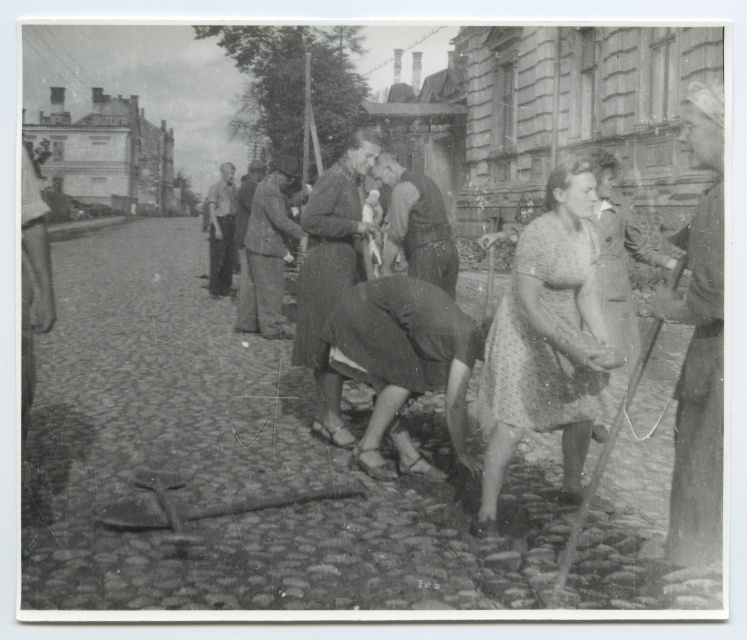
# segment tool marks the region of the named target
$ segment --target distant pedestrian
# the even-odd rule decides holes
[[[265,339],[293,339],[292,335],[283,328],[282,304],[284,289],[284,258],[287,253],[283,237],[288,236],[301,240],[306,235],[302,228],[291,219],[287,199],[282,190],[289,182],[300,177],[298,162],[290,156],[281,156],[271,163],[271,173],[257,186],[252,203],[245,243],[248,249],[248,275],[249,283],[247,295],[248,330],[259,331]]]
[[[37,175],[31,158],[25,147],[22,151],[22,180],[21,205],[22,245],[24,257],[22,264],[22,411],[21,418],[22,440],[22,461],[26,460],[27,443],[30,427],[30,410],[36,387],[36,375],[33,333],[48,333],[56,322],[56,310],[52,276],[51,257],[49,243],[44,216],[49,210],[41,195],[42,184]],[[32,302],[35,319],[33,323],[31,318]],[[34,282],[38,291],[36,300]],[[28,261],[33,277],[27,268]]]
[[[459,267],[459,255],[448,218],[445,202],[440,189],[432,179],[418,172],[409,170],[400,164],[392,153],[381,153],[372,172],[373,177],[393,188],[387,219],[389,224],[381,271],[382,275],[390,275],[399,250],[403,249],[408,265],[408,275],[436,285],[455,299]]]
[[[235,237],[235,244],[238,254],[241,274],[239,288],[235,332],[251,333],[258,331],[250,300],[250,290],[252,286],[248,271],[249,267],[248,249],[245,243],[253,197],[258,185],[264,177],[266,169],[265,164],[259,160],[254,160],[249,164],[247,176],[242,177],[242,182],[238,194],[238,200],[237,221]]]
[[[237,208],[237,193],[234,183],[235,167],[231,162],[221,164],[221,180],[211,186],[206,201],[209,207],[210,221],[210,262],[209,293],[213,299],[230,294],[233,279],[235,246],[234,242]]]
[[[725,236],[724,211],[724,127],[725,109],[723,85],[706,85],[695,82],[690,85],[687,99],[683,108],[679,141],[688,155],[690,169],[714,171],[716,181],[701,200],[691,223],[669,240],[687,251],[687,265],[692,273],[687,294],[682,296],[668,290],[656,292],[648,301],[655,315],[661,319],[696,325],[675,393],[678,403],[675,425],[675,453],[670,510],[670,529],[667,544],[668,559],[672,564],[684,567],[705,565],[723,560],[724,386],[724,258]]]

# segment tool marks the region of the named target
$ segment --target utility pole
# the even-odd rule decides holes
[[[311,53],[307,52],[305,55],[305,105],[304,131],[303,155],[302,164],[302,184],[307,184],[309,177],[309,162],[310,140],[311,108]]]

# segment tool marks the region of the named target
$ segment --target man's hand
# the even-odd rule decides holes
[[[220,226],[217,222],[214,223],[215,233],[215,239],[220,240],[224,239],[223,238],[222,230]]]
[[[361,221],[357,223],[356,233],[363,235],[368,233],[372,236],[374,240],[381,241],[382,235],[381,229],[375,224]]]

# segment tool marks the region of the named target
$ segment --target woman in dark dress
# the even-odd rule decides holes
[[[395,479],[398,472],[381,455],[379,448],[387,429],[399,453],[398,473],[406,475],[420,475],[431,481],[444,481],[445,475],[425,460],[411,442],[409,435],[394,421],[397,414],[412,393],[421,394],[430,388],[446,384],[446,414],[448,427],[458,460],[472,472],[477,472],[477,463],[466,451],[464,430],[467,420],[466,390],[475,360],[481,356],[485,338],[474,320],[464,313],[444,291],[426,282],[402,276],[391,276],[362,283],[344,293],[340,304],[332,311],[321,335],[326,346],[319,353],[320,364],[329,363],[341,380],[343,375],[367,382],[376,390],[377,398],[366,433],[353,452],[352,463],[376,479]],[[337,409],[326,397],[329,412]]]
[[[330,374],[325,366],[317,367],[317,356],[321,345],[319,338],[330,310],[337,304],[345,290],[356,283],[358,272],[358,255],[355,244],[357,238],[369,232],[376,239],[381,239],[381,232],[377,225],[362,221],[362,190],[359,186],[360,179],[373,167],[380,150],[378,139],[373,133],[359,130],[351,138],[341,159],[317,181],[302,217],[301,225],[309,235],[308,252],[299,273],[296,328],[292,359],[293,364],[312,368],[320,398],[328,398],[339,407],[342,383],[338,376]],[[340,414],[327,415],[319,408],[311,427],[314,431],[337,446],[350,447],[356,439],[346,428]]]

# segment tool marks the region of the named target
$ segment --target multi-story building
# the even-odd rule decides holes
[[[36,144],[45,139],[50,140],[52,157],[43,165],[43,172],[51,188],[84,203],[104,205],[127,212],[133,211],[133,204],[139,213],[166,214],[174,205],[173,189],[174,173],[173,161],[174,143],[173,129],[167,130],[165,120],[159,128],[145,119],[145,111],[139,107],[139,96],[133,95],[128,98],[107,96],[101,88],[92,88],[91,112],[73,123],[70,113],[65,111],[65,88],[53,87],[51,91],[51,114],[39,113],[39,124],[23,123],[24,137]]]
[[[545,183],[553,163],[569,155],[583,158],[594,146],[601,146],[618,156],[624,168],[619,180],[620,195],[652,241],[659,243],[662,235],[690,220],[693,206],[713,176],[690,169],[677,144],[680,105],[691,81],[724,81],[724,30],[719,27],[560,27],[542,26],[520,27],[463,27],[454,41],[456,53],[467,62],[463,89],[468,107],[465,178],[458,205],[458,231],[464,235],[478,235],[487,216],[511,218],[519,202],[540,205]]]

